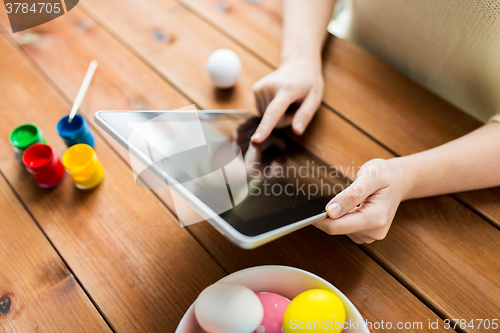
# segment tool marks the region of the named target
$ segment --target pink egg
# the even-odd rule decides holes
[[[283,324],[283,320],[284,314],[286,309],[290,303],[290,300],[280,295],[273,293],[257,293],[257,295],[263,305],[264,313],[263,321],[253,333],[284,333]]]

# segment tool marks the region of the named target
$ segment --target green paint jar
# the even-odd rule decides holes
[[[19,158],[21,158],[25,150],[30,146],[37,143],[47,143],[41,130],[37,125],[30,123],[26,123],[28,124],[23,124],[15,128],[10,134],[10,141],[12,146],[14,150],[17,154]]]

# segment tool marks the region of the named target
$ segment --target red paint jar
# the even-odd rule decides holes
[[[31,146],[23,153],[22,160],[28,172],[32,174],[33,177],[40,187],[46,188],[55,186],[61,182],[65,173],[64,168],[53,148],[45,144],[38,143]]]

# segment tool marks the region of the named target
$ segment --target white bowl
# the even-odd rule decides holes
[[[295,268],[284,266],[259,266],[242,270],[229,275],[223,278],[216,283],[222,282],[240,284],[245,286],[256,292],[270,292],[279,294],[291,300],[301,293],[311,289],[323,289],[335,293],[341,300],[344,306],[346,313],[346,323],[359,323],[356,328],[345,328],[342,333],[360,332],[364,333],[369,331],[364,322],[363,318],[359,312],[349,299],[335,287],[325,280],[309,272]],[[206,333],[198,324],[194,314],[194,302],[187,311],[180,322],[175,332],[178,333]]]

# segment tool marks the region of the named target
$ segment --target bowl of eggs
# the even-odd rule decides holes
[[[350,300],[335,287],[325,280],[309,272],[292,267],[280,266],[259,266],[242,270],[229,275],[203,290],[196,300],[187,311],[181,320],[175,332],[180,333],[284,333],[299,332],[341,332],[345,333],[358,332],[369,332],[362,316]]]

